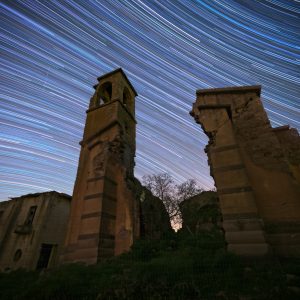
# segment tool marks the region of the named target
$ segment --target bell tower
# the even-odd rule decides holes
[[[89,264],[97,263],[101,259],[117,255],[129,249],[134,239],[139,236],[139,207],[134,194],[130,188],[133,182],[133,172],[134,168],[136,124],[135,115],[135,100],[136,92],[122,69],[117,69],[98,78],[98,84],[94,86],[95,92],[90,101],[83,137],[80,143],[81,149],[71,208],[71,212],[65,244],[65,250],[62,258],[63,262],[73,262],[80,261]]]

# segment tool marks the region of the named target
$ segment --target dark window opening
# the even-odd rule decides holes
[[[15,252],[13,260],[16,262],[19,261],[22,255],[22,251],[23,250],[19,249]]]
[[[24,225],[30,225],[34,222],[33,221],[37,208],[37,206],[31,206],[28,213],[27,217],[24,223]]]
[[[51,256],[52,251],[53,249],[53,245],[51,244],[41,244],[41,246],[40,255],[38,260],[36,269],[39,270],[44,269],[48,267]]]
[[[131,97],[128,88],[125,87],[123,91],[123,103],[125,106],[129,106]]]
[[[127,123],[124,124],[125,133],[128,134],[129,134],[129,127]]]
[[[112,97],[112,86],[111,82],[106,82],[100,86],[99,93],[99,100],[98,104],[101,105],[110,102]]]

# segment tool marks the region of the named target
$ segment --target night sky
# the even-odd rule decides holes
[[[203,150],[207,142],[205,135],[189,114],[197,89],[262,84],[262,100],[273,126],[288,124],[300,130],[299,70],[300,60],[300,1],[260,0],[207,0],[203,1],[173,0],[140,0],[57,1],[12,0],[0,2],[0,196],[0,200],[23,194],[54,190],[71,194],[76,174],[78,159],[88,103],[97,77],[121,66],[140,96],[136,97],[137,145],[135,174],[139,179],[145,174],[169,172],[179,183],[193,177],[205,190],[214,187],[213,179],[209,175],[206,155]]]

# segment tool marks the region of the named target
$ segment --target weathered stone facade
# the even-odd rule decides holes
[[[76,180],[74,188],[69,220],[70,196],[53,192],[26,195],[6,202],[0,202],[0,270],[23,268],[30,269],[41,268],[56,265],[58,255],[61,262],[83,262],[89,264],[94,264],[108,257],[117,255],[129,250],[135,239],[142,237],[153,239],[158,238],[170,230],[170,221],[162,202],[141,185],[134,175],[135,139],[136,131],[135,108],[135,91],[122,69],[118,69],[99,78],[89,105],[83,137]],[[195,232],[218,228],[221,219],[229,251],[248,256],[263,255],[271,252],[285,256],[300,256],[300,138],[297,130],[286,126],[272,128],[260,99],[260,86],[199,90],[191,114],[201,126],[209,138],[209,142],[205,150],[207,154],[211,172],[217,188],[217,198],[213,192],[204,192],[183,202],[181,206],[184,222],[183,227]],[[65,240],[63,252],[61,248],[63,238]]]
[[[57,265],[59,256],[63,246],[70,209],[71,196],[53,191],[53,192],[30,194],[15,198],[8,201],[0,202],[0,271],[14,270],[19,268],[32,269],[41,269],[51,267]]]
[[[62,262],[74,262],[78,261],[90,264],[96,263],[105,258],[117,255],[129,249],[135,239],[140,236],[139,216],[140,212],[139,201],[135,196],[133,170],[134,166],[136,125],[135,114],[135,98],[137,94],[121,68],[98,78],[99,83],[95,87],[95,93],[90,101],[83,137],[76,180],[74,188],[72,205],[64,253],[62,257]]]
[[[214,178],[220,202],[225,232],[229,250],[242,255],[262,255],[267,253],[271,250],[280,255],[289,256],[300,256],[300,206],[299,161],[300,139],[297,131],[288,127],[272,128],[260,99],[260,86],[252,86],[248,87],[239,87],[201,90],[197,90],[197,99],[193,107],[191,114],[201,126],[209,138],[209,143],[205,150],[207,152],[211,173]]]

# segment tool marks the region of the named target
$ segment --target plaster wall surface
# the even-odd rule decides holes
[[[3,211],[0,221],[0,270],[12,270],[20,268],[31,269],[36,269],[41,255],[41,248],[43,244],[51,245],[51,256],[47,264],[45,261],[45,267],[55,266],[58,262],[58,258],[60,254],[65,236],[70,207],[71,196],[55,192],[40,193],[25,195],[8,201],[0,202],[0,211]],[[28,222],[28,215],[32,207],[36,207],[32,222]]]

